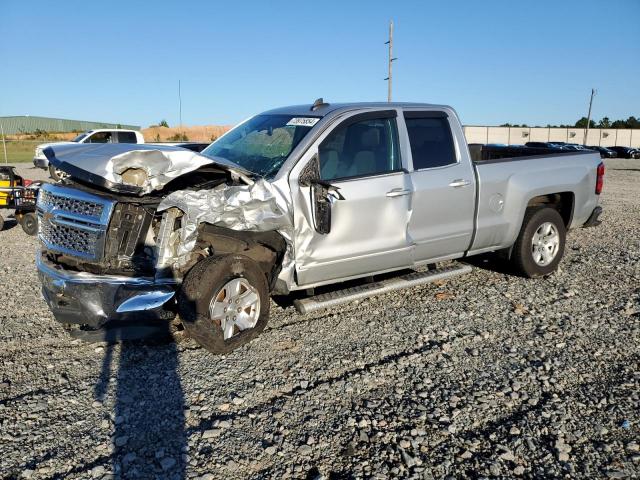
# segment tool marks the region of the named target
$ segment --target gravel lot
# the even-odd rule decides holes
[[[560,272],[544,279],[528,280],[512,276],[490,259],[474,261],[474,273],[442,283],[380,296],[325,312],[299,316],[292,307],[273,306],[271,324],[259,339],[225,357],[214,357],[188,341],[177,345],[89,344],[71,340],[53,318],[41,298],[32,258],[37,243],[16,226],[0,233],[2,280],[0,323],[0,478],[369,478],[512,477],[640,478],[640,160],[608,160],[601,227],[571,232]],[[30,169],[22,172],[31,179],[41,172]]]

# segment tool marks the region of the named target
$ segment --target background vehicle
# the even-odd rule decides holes
[[[640,150],[634,148],[621,146],[615,146],[611,147],[606,147],[615,152],[618,158],[624,158],[629,159],[633,158],[635,159],[640,158]]]
[[[270,293],[283,294],[490,252],[501,252],[521,275],[534,277],[551,274],[561,261],[567,229],[595,225],[602,210],[598,203],[605,168],[596,152],[539,150],[526,147],[483,147],[469,151],[459,119],[451,107],[425,104],[328,104],[319,100],[312,105],[285,107],[253,117],[225,134],[198,155],[174,147],[138,146],[127,153],[127,146],[96,147],[87,161],[86,150],[65,146],[45,150],[51,163],[74,174],[63,183],[44,185],[38,201],[41,248],[37,263],[45,298],[57,320],[96,333],[115,325],[157,324],[177,316],[189,334],[213,353],[225,353],[251,340],[267,326]],[[454,265],[418,272],[392,280],[298,300],[294,304],[302,313],[398,288],[420,284],[468,272],[471,267]],[[64,219],[64,235],[58,235],[59,220]]]
[[[40,183],[24,179],[16,173],[14,166],[0,166],[0,209],[10,209],[14,211],[13,215],[26,233],[31,236],[36,235],[38,226],[37,217],[35,213],[37,193]],[[0,232],[3,228],[4,224],[4,218],[0,214]]]
[[[547,142],[526,142],[525,145],[526,147],[537,148],[553,148],[552,145]]]
[[[589,146],[586,148],[597,151],[600,153],[601,158],[616,158],[617,154],[612,150],[608,148],[599,146]]]
[[[48,147],[53,145],[72,144],[115,143],[144,144],[145,140],[141,132],[133,130],[119,129],[97,129],[90,130],[79,135],[69,142],[57,142],[41,144],[36,147],[33,162],[35,167],[49,169],[51,177],[58,182],[65,174],[61,171],[57,170],[49,165],[48,160],[42,151]]]

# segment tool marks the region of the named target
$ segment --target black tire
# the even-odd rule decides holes
[[[50,176],[54,181],[59,182],[66,178],[66,173],[63,172],[57,169],[52,165],[51,166],[50,164],[49,169]]]
[[[20,221],[21,226],[23,230],[27,235],[31,236],[35,236],[38,232],[38,220],[37,216],[34,212],[30,212],[23,215]]]
[[[557,210],[547,207],[538,207],[534,208],[530,208],[526,211],[522,226],[512,252],[511,260],[516,271],[526,277],[532,278],[547,275],[556,270],[564,252],[566,237],[566,228],[563,219]],[[557,251],[551,262],[546,265],[540,265],[534,260],[534,256],[532,243],[533,237],[536,232],[546,222],[552,223],[556,229],[559,237],[559,243]]]
[[[191,337],[204,348],[215,354],[225,354],[249,342],[261,333],[267,325],[269,315],[270,299],[267,280],[263,272],[253,260],[241,255],[227,255],[206,258],[197,263],[186,276],[182,284],[178,300],[179,315],[187,335]],[[256,289],[260,300],[260,310],[257,322],[254,327],[243,330],[225,341],[221,324],[210,318],[209,308],[212,298],[219,293],[223,286],[235,278],[244,278],[250,285]]]

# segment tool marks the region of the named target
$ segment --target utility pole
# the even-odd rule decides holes
[[[5,137],[2,123],[0,123],[0,131],[2,135],[2,141],[3,145],[4,153],[5,164],[8,163],[6,146]]]
[[[179,79],[178,86],[179,108],[179,118],[180,132],[181,136],[183,135],[182,120],[182,113],[181,94],[181,82]]]
[[[389,27],[389,40],[384,44],[388,44],[388,77],[384,79],[388,82],[388,102],[392,102],[392,62],[398,59],[393,56],[393,22],[391,19]]]
[[[596,90],[592,88],[591,91],[591,95],[589,105],[587,120],[587,123],[584,138],[583,145],[587,145],[587,138],[590,125],[592,106],[593,99],[597,92]]]

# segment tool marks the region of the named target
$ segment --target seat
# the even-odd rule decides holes
[[[338,177],[339,165],[340,164],[338,152],[332,149],[327,150],[320,150],[320,175],[323,180],[330,180]]]
[[[380,131],[376,128],[372,127],[366,129],[361,133],[359,145],[360,149],[354,154],[349,171],[349,176],[356,176],[374,173],[378,170],[377,160],[380,143]]]

